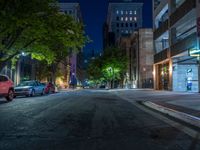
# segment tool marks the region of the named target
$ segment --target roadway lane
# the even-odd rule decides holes
[[[200,142],[192,138],[180,131],[174,128],[160,120],[144,112],[136,107],[131,103],[118,97],[112,92],[88,90],[82,90],[84,91],[70,92],[64,92],[47,96],[28,98],[18,98],[9,103],[5,103],[1,99],[0,104],[0,149],[7,150],[17,150],[21,149],[26,150],[41,150],[45,149],[52,150],[56,149],[61,150],[148,150],[200,150]]]

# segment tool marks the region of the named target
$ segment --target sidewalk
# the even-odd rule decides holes
[[[200,128],[200,95],[199,93],[193,94],[188,94],[182,93],[174,95],[172,94],[175,92],[171,92],[172,96],[166,99],[163,99],[165,98],[151,100],[141,101],[139,102],[146,106],[165,114],[183,121],[189,124]]]
[[[115,92],[117,95],[131,102],[135,102],[140,105],[143,105],[150,108],[180,120],[186,123],[199,128],[200,130],[200,93],[177,92],[167,91],[159,91],[151,89],[131,89],[127,90],[123,90]]]

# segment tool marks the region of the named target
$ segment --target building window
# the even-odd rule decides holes
[[[124,25],[124,23],[121,23],[121,27],[125,26]]]
[[[125,21],[128,21],[128,17],[125,17]]]
[[[132,21],[133,19],[134,18],[130,17],[129,20]]]
[[[122,16],[121,19],[122,22],[124,20]]]
[[[116,26],[119,27],[119,23],[117,23]]]
[[[123,11],[121,11],[121,15],[123,15]]]
[[[117,33],[119,33],[119,29],[117,29]]]
[[[72,10],[71,11],[70,9],[69,14],[72,14]]]
[[[116,14],[119,14],[119,10],[118,11],[117,9]]]
[[[133,27],[133,25],[134,24],[130,23],[130,27]]]
[[[135,23],[135,28],[137,28],[137,23]]]
[[[128,23],[126,23],[126,27],[128,27]]]
[[[64,11],[65,14],[68,14],[68,11]]]
[[[118,17],[117,15],[116,20],[119,21],[119,16]]]
[[[126,14],[128,14],[128,11],[126,11]]]
[[[128,30],[127,29],[125,33],[128,34]]]
[[[137,21],[137,17],[134,17],[134,21]]]
[[[129,14],[132,15],[133,13],[134,12],[130,11]]]
[[[134,12],[135,16],[137,13],[136,9]]]

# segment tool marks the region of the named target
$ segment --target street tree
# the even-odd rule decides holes
[[[107,47],[109,48],[105,49],[104,54],[100,57],[97,58],[93,61],[91,63],[88,68],[88,73],[91,79],[99,80],[101,81],[103,77],[103,79],[110,83],[110,87],[113,88],[116,80],[118,82],[123,81],[124,75],[127,69],[127,58],[125,53],[120,49],[116,47]]]
[[[69,54],[69,49],[75,51],[81,48],[85,43],[87,38],[85,37],[82,24],[75,21],[69,16],[65,14],[60,13],[55,0],[17,0],[0,0],[0,21],[1,19],[0,28],[0,68],[4,67],[8,61],[19,56],[22,52],[30,55],[34,58],[40,60],[45,60],[50,64],[59,59],[60,56],[65,57]]]

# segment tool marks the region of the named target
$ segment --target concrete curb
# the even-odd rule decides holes
[[[153,102],[145,101],[147,102],[142,102],[142,104],[148,107],[158,111],[162,113],[166,114],[170,116],[178,119],[187,123],[196,127],[200,128],[200,118],[198,117],[193,116],[186,113],[181,112],[165,107],[162,106],[154,103]]]

